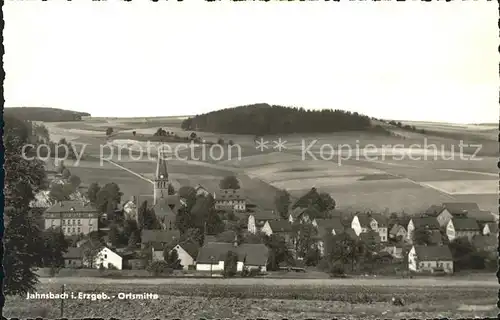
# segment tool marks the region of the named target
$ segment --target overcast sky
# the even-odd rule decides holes
[[[498,3],[482,1],[430,2],[307,2],[294,3],[260,2],[236,3],[225,1],[211,3],[191,0],[180,3],[161,1],[155,3],[148,1],[111,1],[98,3],[87,1],[7,1],[4,6],[5,94],[6,106],[47,106],[88,112],[95,116],[158,116],[199,114],[218,109],[260,102],[318,108],[346,109],[386,119],[462,122],[496,122],[498,118]]]

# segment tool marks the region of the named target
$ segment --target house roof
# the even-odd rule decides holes
[[[195,243],[192,241],[187,241],[177,245],[179,246],[189,254],[192,258],[196,258],[198,254],[199,248],[199,246]]]
[[[280,218],[273,210],[270,210],[266,211],[258,211],[251,214],[253,217],[254,215],[255,220],[266,220],[264,221],[271,220],[277,220]]]
[[[418,228],[427,227],[431,230],[439,230],[440,226],[438,221],[436,217],[414,217],[410,220],[413,221],[414,228]]]
[[[34,195],[34,199],[30,202],[30,207],[33,208],[47,208],[52,207],[53,203],[50,199],[49,195],[49,191],[44,190],[39,192]]]
[[[414,246],[418,261],[435,261],[437,260],[452,261],[453,259],[451,252],[448,246]]]
[[[285,220],[272,220],[267,222],[269,223],[269,224],[273,233],[279,233],[283,232],[284,233],[293,231],[292,230],[292,225],[289,221]]]
[[[215,193],[215,198],[217,201],[234,200],[245,200],[244,195],[241,189],[221,189]]]
[[[265,265],[268,259],[269,249],[263,244],[243,244],[237,247],[229,243],[209,243],[200,248],[196,261],[198,263],[210,264],[212,260],[209,258],[213,256],[215,262],[224,261],[228,252],[232,251],[238,254],[238,261],[244,262],[248,265]]]
[[[316,202],[320,197],[320,196],[316,188],[312,187],[306,194],[301,197],[292,205],[292,209],[294,209],[298,207],[304,208],[308,208],[311,204]]]
[[[358,237],[355,231],[353,230],[355,229],[350,228],[346,228],[344,231],[344,233],[350,237],[352,238],[350,239],[358,239]]]
[[[269,249],[263,244],[242,244],[237,248],[239,252],[245,256],[245,265],[260,266],[266,265],[268,258],[269,253]]]
[[[406,231],[406,230],[403,226],[398,224],[394,224],[390,231],[388,232],[392,235],[396,235],[401,229],[403,229],[405,233]]]
[[[437,217],[444,209],[445,208],[441,205],[431,205],[425,212],[426,215],[431,216]]]
[[[371,217],[377,221],[378,227],[387,227],[388,223],[388,218],[384,216],[381,214],[371,214]]]
[[[143,244],[150,243],[168,243],[172,241],[178,240],[180,238],[180,234],[179,230],[142,230],[141,235],[141,241]]]
[[[344,225],[342,224],[342,220],[339,218],[333,218],[329,219],[315,219],[319,229],[320,227],[325,228],[334,229],[336,233],[343,232],[344,230]]]
[[[468,213],[466,212],[471,211],[477,210],[478,212],[480,209],[477,203],[465,202],[451,202],[447,203],[443,203],[443,208],[447,209],[452,215]]]
[[[498,246],[498,237],[495,235],[477,235],[472,238],[472,244],[477,248],[481,250],[488,250],[491,248],[497,248]]]
[[[81,259],[83,255],[83,248],[81,247],[69,247],[67,252],[63,254],[64,259]]]
[[[483,210],[471,210],[467,212],[467,217],[476,219],[479,222],[484,222],[482,223],[489,222],[495,222],[496,220],[495,216],[489,211]]]
[[[68,200],[66,201],[62,201],[53,205],[44,212],[49,213],[58,213],[69,212],[74,211],[72,212],[87,213],[97,213],[98,211],[94,206],[88,203],[81,201]]]
[[[307,208],[299,207],[297,207],[295,208],[290,211],[290,215],[294,218],[296,218],[300,216]]]
[[[370,226],[371,218],[368,214],[362,213],[356,215],[360,224],[360,225],[362,228],[366,228]]]
[[[469,231],[471,230],[476,231],[480,229],[477,223],[476,219],[472,218],[458,217],[460,218],[454,218],[451,220],[456,231]]]
[[[175,218],[176,214],[172,209],[169,204],[167,199],[163,198],[158,201],[156,205],[152,206],[155,214],[157,218],[171,217]]]
[[[214,235],[205,235],[204,238],[204,244],[208,243],[212,243],[217,242],[216,236]]]
[[[491,233],[498,233],[499,230],[498,225],[496,222],[489,222],[491,223],[487,223],[488,227]]]
[[[228,252],[232,251],[238,254],[238,261],[244,261],[244,254],[238,252],[237,248],[232,243],[212,242],[208,242],[204,246],[200,248],[196,259],[196,263],[207,264],[213,263],[218,263],[218,261],[224,261]],[[213,257],[213,260],[210,258]]]

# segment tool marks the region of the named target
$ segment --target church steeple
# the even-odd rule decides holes
[[[160,198],[166,197],[168,194],[168,187],[169,183],[168,179],[168,175],[166,159],[164,154],[159,153],[158,155],[155,175],[154,182],[154,204],[156,204]]]

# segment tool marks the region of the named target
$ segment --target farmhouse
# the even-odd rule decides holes
[[[343,233],[345,228],[340,218],[333,218],[329,219],[314,219],[312,223],[318,230],[321,229],[329,229],[333,235]]]
[[[446,229],[446,234],[449,240],[452,241],[458,238],[466,237],[470,240],[476,235],[480,235],[481,231],[477,222],[474,218],[458,217],[460,218],[452,218],[448,223]]]
[[[388,239],[388,230],[387,219],[381,215],[375,214],[372,215],[368,214],[358,214],[354,216],[354,217],[351,223],[351,228],[355,231],[358,236],[362,233],[366,233],[370,230],[374,231],[378,233],[381,241],[386,243]]]
[[[182,265],[184,270],[188,270],[190,267],[195,265],[195,260],[197,256],[199,250],[199,246],[195,243],[191,241],[188,241],[181,244],[176,245],[172,250],[176,250],[181,264]]]
[[[222,189],[215,193],[214,192],[215,206],[215,210],[219,210],[222,208],[232,207],[235,212],[246,212],[246,201],[240,189]]]
[[[121,271],[122,267],[122,257],[110,249],[106,247],[102,247],[102,248],[96,255],[93,260],[92,265],[89,260],[92,258],[85,258],[83,264],[83,265],[88,267],[91,266],[95,268],[100,268],[101,266],[106,269],[111,268],[115,268]]]
[[[167,244],[180,240],[180,232],[177,230],[142,230],[141,235],[141,244],[143,249],[149,245],[154,246],[157,248],[162,248]]]
[[[408,224],[407,231],[407,236],[406,240],[411,243],[413,240],[413,234],[415,229],[420,228],[424,228],[430,231],[436,231],[440,232],[440,226],[438,221],[436,217],[415,217],[411,218]]]
[[[67,252],[63,254],[65,268],[80,268],[82,265],[83,249],[80,247],[69,247]]]
[[[261,232],[262,232],[268,236],[272,235],[273,234],[278,234],[284,237],[287,242],[290,241],[291,234],[292,230],[292,224],[287,220],[267,220],[261,230]]]
[[[497,235],[498,233],[498,224],[495,222],[491,223],[486,223],[482,229],[482,234],[485,235]]]
[[[260,211],[250,214],[248,218],[248,227],[247,225],[248,232],[255,234],[261,231],[267,221],[279,220],[280,219],[278,215],[272,210],[270,211]]]
[[[435,217],[438,221],[439,225],[442,227],[446,226],[452,217],[461,217],[466,216],[469,211],[481,211],[476,203],[465,203],[457,202],[455,203],[444,203],[440,206],[434,205],[429,208],[426,212],[426,216]]]
[[[382,250],[388,253],[394,258],[398,259],[402,259],[403,257],[403,249],[402,245],[391,245],[387,246]]]
[[[405,239],[407,234],[406,230],[404,226],[398,224],[394,224],[390,231],[389,232],[389,238],[392,239],[396,240],[399,239]]]
[[[80,201],[62,201],[53,205],[45,211],[44,216],[43,214],[45,229],[61,227],[64,235],[68,235],[89,234],[90,232],[98,230],[98,220],[99,214],[97,209],[88,203]]]
[[[196,261],[196,270],[203,271],[224,271],[224,262],[229,251],[235,252],[238,256],[237,269],[238,273],[242,271],[244,267],[250,270],[255,268],[265,273],[269,254],[269,249],[263,244],[243,244],[239,246],[237,244],[225,243],[209,243],[200,248]]]
[[[424,271],[433,272],[441,269],[442,270],[447,273],[453,273],[453,258],[450,249],[446,246],[413,246],[408,255],[408,264],[409,270],[416,272],[420,272]]]

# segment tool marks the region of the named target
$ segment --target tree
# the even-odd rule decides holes
[[[217,242],[232,243],[234,243],[237,238],[237,233],[233,231],[229,230],[230,231],[225,231],[220,233],[216,235]]]
[[[68,251],[69,243],[65,238],[61,228],[57,228],[55,229],[48,229],[42,232],[44,250],[43,250],[42,254],[42,266],[51,268],[56,269],[64,266],[64,253]]]
[[[363,266],[367,268],[371,273],[373,270],[373,266],[376,261],[378,252],[381,250],[381,245],[380,238],[378,233],[374,231],[370,231],[362,234],[361,242],[362,250]]]
[[[288,213],[289,207],[291,203],[291,199],[290,195],[287,190],[282,189],[284,190],[278,190],[275,196],[275,203],[276,209],[279,214],[283,219],[287,219],[288,217]]]
[[[416,245],[427,245],[432,244],[432,237],[431,239],[432,234],[430,230],[426,228],[421,227],[414,229],[413,236],[413,243]]]
[[[108,136],[112,135],[113,131],[114,131],[112,127],[108,127],[106,130],[106,136]]]
[[[71,184],[74,188],[76,191],[78,187],[79,187],[81,183],[81,179],[77,176],[75,175],[71,175],[69,178],[70,185]]]
[[[183,267],[179,258],[177,250],[166,247],[165,248],[163,254],[165,262],[168,264],[169,268],[176,270],[182,269]]]
[[[319,205],[320,211],[332,210],[335,209],[336,205],[336,204],[335,200],[331,197],[331,195],[327,193],[320,193],[319,196],[320,196],[320,200],[317,204]]]
[[[97,232],[96,232],[89,236],[89,240],[83,246],[83,255],[84,260],[88,265],[91,269],[95,267],[95,263],[100,257],[102,248],[104,247],[104,242]]]
[[[237,269],[238,255],[236,252],[230,251],[226,253],[226,257],[224,263],[224,271],[223,273],[224,277],[232,277],[236,275]]]
[[[49,191],[49,198],[53,201],[58,201],[56,202],[62,201],[69,200],[70,193],[68,193],[68,189],[63,187],[65,186],[61,184],[53,183]]]
[[[192,132],[189,137],[190,137],[191,140],[193,140],[197,138],[197,134],[194,132]]]
[[[181,234],[180,241],[180,243],[188,242],[191,241],[201,246],[203,243],[203,233],[198,229],[194,228],[190,228]]]
[[[87,195],[89,199],[89,200],[92,204],[96,204],[97,200],[97,195],[101,189],[98,183],[94,182],[90,184],[87,191]]]
[[[5,161],[4,168],[5,172],[4,203],[4,223],[5,227],[4,240],[4,257],[3,261],[5,275],[4,282],[4,294],[9,295],[24,295],[28,292],[35,291],[35,286],[38,282],[38,277],[35,272],[37,266],[41,264],[41,254],[43,247],[42,233],[35,222],[34,215],[30,213],[29,203],[34,199],[34,194],[40,191],[46,184],[46,177],[42,161],[37,159],[27,160],[22,154],[22,148],[27,141],[30,133],[25,123],[15,118],[4,116],[4,143]],[[28,148],[27,152],[33,152]]]
[[[317,238],[317,230],[312,224],[308,224],[296,222],[292,225],[293,232],[293,236],[295,243],[295,249],[298,257],[304,258],[308,256],[310,251],[315,249],[317,241],[316,236]]]
[[[227,176],[221,180],[219,185],[220,189],[240,189],[240,187],[239,180],[233,175],[229,175],[231,176]]]
[[[269,258],[268,262],[267,269],[271,271],[278,270],[279,268],[279,264],[283,262],[290,263],[290,264],[294,263],[293,255],[292,255],[287,246],[285,239],[279,235],[272,233],[270,237],[265,237],[264,240],[265,245],[269,248]]]
[[[109,242],[110,242],[112,246],[117,247],[120,245],[121,236],[120,231],[116,223],[112,223],[109,230],[108,235]]]
[[[62,178],[64,179],[68,179],[71,175],[71,171],[70,173],[69,169],[65,168],[62,172]]]
[[[61,160],[58,165],[57,164],[56,171],[57,173],[62,175],[63,172],[66,168],[64,164],[64,161]]]
[[[141,230],[145,228],[145,221],[147,218],[148,205],[147,201],[144,201],[139,207],[137,212],[138,226]]]
[[[96,205],[100,212],[106,212],[110,210],[108,209],[112,206],[113,210],[117,208],[117,205],[121,202],[121,198],[123,194],[120,190],[119,186],[115,183],[108,183],[102,187],[97,194]],[[107,203],[111,203],[110,205]]]
[[[453,257],[455,270],[474,269],[484,269],[486,266],[486,260],[487,256],[484,253],[477,250],[466,237],[458,238],[453,241],[449,245],[449,247]]]
[[[173,195],[175,194],[175,190],[172,184],[168,184],[168,195]]]

